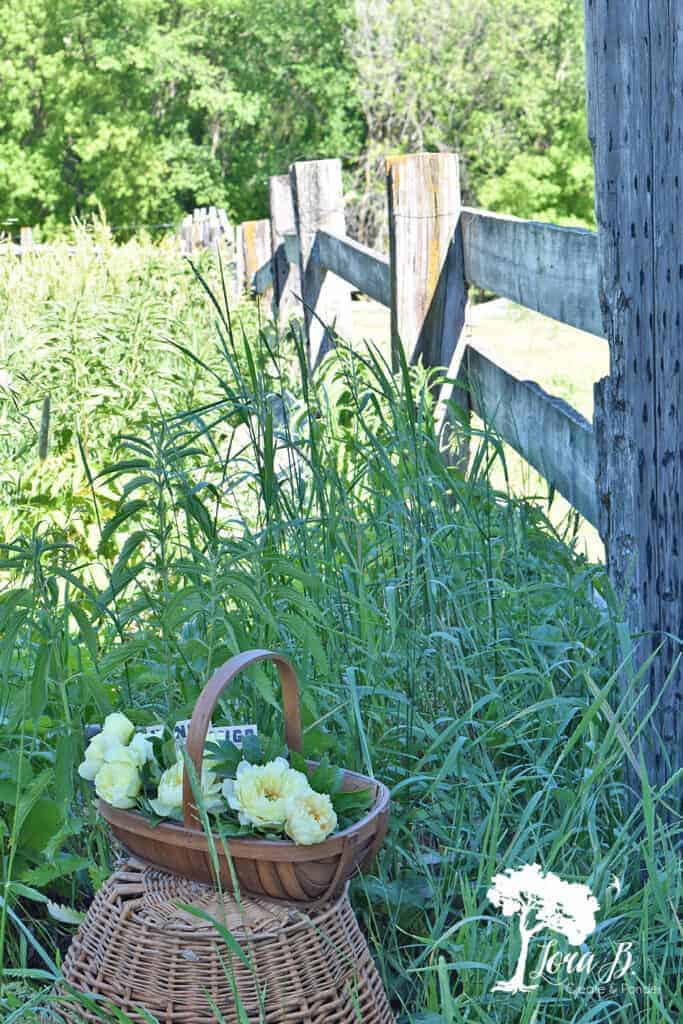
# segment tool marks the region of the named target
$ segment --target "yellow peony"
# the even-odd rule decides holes
[[[134,731],[134,725],[122,713],[113,713],[106,717],[102,731],[94,736],[90,742],[85,752],[85,760],[79,765],[78,772],[81,777],[89,781],[93,781],[105,762],[109,759],[110,751],[128,743]]]
[[[104,763],[105,757],[110,745],[108,740],[102,732],[93,737],[88,746],[85,752],[85,760],[78,766],[78,773],[84,780],[93,781]]]
[[[102,734],[106,737],[110,744],[119,743],[125,746],[129,742],[134,732],[134,726],[124,714],[116,712],[109,715],[105,718]]]
[[[287,835],[296,843],[300,845],[310,845],[321,842],[337,828],[337,817],[329,796],[312,790],[290,803],[285,828]]]
[[[168,817],[182,820],[183,785],[184,771],[184,765],[182,761],[178,762],[163,772],[159,781],[157,798],[150,801],[151,808],[161,817]],[[220,782],[210,768],[210,762],[205,760],[202,767],[201,794],[205,809],[209,812],[214,812],[222,809],[223,803],[220,793],[221,787]]]
[[[95,776],[95,787],[97,795],[102,799],[116,808],[123,809],[130,809],[135,805],[140,794],[142,786],[138,765],[134,756],[128,748],[120,744],[110,748],[107,752],[107,759]]]
[[[228,779],[223,782],[223,794],[231,808],[238,811],[240,823],[261,828],[282,828],[287,817],[287,810],[290,802],[310,791],[308,780],[304,774],[291,768],[285,758],[279,757],[265,765],[252,765],[245,761],[239,763],[235,780]]]
[[[133,738],[128,746],[128,748],[134,756],[139,767],[143,767],[147,763],[154,760],[153,744],[142,734],[138,733]]]

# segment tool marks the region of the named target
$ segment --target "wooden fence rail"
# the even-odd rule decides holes
[[[457,285],[458,279],[602,338],[603,334],[598,296],[597,239],[593,232],[507,217],[465,207],[457,211],[457,197],[447,190],[440,196],[445,216],[451,218],[445,243],[438,210],[433,217],[428,212],[438,190],[439,155],[430,155],[426,177],[424,164],[409,178],[410,188],[405,193],[412,209],[398,209],[394,199],[394,216],[419,221],[419,232],[409,223],[408,241],[424,248],[423,259],[408,260],[405,272],[412,291],[403,287],[402,302],[410,301],[413,290],[423,310],[404,313],[412,338],[399,338],[410,360],[421,358],[429,365],[443,365],[460,384],[446,395],[454,398],[464,387],[469,408],[487,422],[594,526],[600,521],[595,481],[597,458],[595,438],[591,424],[576,410],[532,381],[521,380],[465,341]],[[388,308],[393,308],[391,258],[344,235],[321,227],[309,237],[307,273],[331,274]],[[250,284],[254,294],[264,294],[273,282],[273,255],[253,274]],[[293,268],[301,268],[301,244],[296,230],[283,233],[285,257]],[[441,280],[447,275],[455,285],[456,300],[440,299],[438,329],[433,328],[432,310]],[[408,175],[416,157],[400,158],[400,175]],[[452,164],[448,169],[450,188],[458,187]],[[435,266],[433,252],[441,252]]]

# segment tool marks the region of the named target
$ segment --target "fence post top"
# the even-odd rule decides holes
[[[431,152],[425,151],[418,153],[408,153],[390,154],[385,157],[385,162],[387,170],[392,166],[403,163],[416,162],[424,162],[459,159],[458,154],[454,151],[447,151]]]
[[[341,166],[341,158],[332,157],[330,158],[323,158],[312,160],[298,160],[293,162],[290,166],[290,170],[295,167],[310,166],[325,164]]]

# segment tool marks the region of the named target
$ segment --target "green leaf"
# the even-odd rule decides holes
[[[36,802],[26,816],[20,834],[20,843],[24,846],[37,852],[43,850],[51,838],[60,828],[62,821],[60,810],[53,800],[43,798]]]
[[[94,663],[96,663],[98,655],[98,649],[97,636],[96,632],[87,616],[81,607],[73,601],[69,603],[69,611],[77,622],[81,636]]]
[[[115,532],[130,518],[147,507],[147,501],[140,499],[136,499],[125,503],[121,506],[115,515],[104,526],[99,543],[98,552],[101,553]]]
[[[308,775],[308,769],[304,755],[296,751],[290,751],[289,756],[290,766],[294,769]]]
[[[33,719],[39,718],[47,704],[48,696],[47,676],[51,652],[50,643],[44,643],[38,651],[31,682],[30,701],[30,711]]]
[[[311,774],[309,780],[311,786],[316,792],[330,795],[335,794],[340,792],[343,783],[344,775],[343,770],[334,766],[329,763],[329,756],[325,754],[317,768]]]
[[[349,823],[353,823],[362,817],[372,805],[374,801],[374,793],[370,787],[361,790],[333,793],[331,797],[333,806],[339,818],[349,819]]]
[[[42,889],[57,879],[88,868],[90,861],[86,858],[73,854],[58,858],[53,863],[48,863],[23,871],[21,875],[21,880],[28,885]]]
[[[83,920],[86,914],[73,908],[48,900],[47,903],[47,910],[50,916],[55,920],[61,923],[79,925]]]
[[[205,752],[214,765],[212,770],[223,777],[234,778],[238,765],[243,758],[242,751],[227,737],[221,741],[210,741],[205,744]]]
[[[260,765],[265,763],[263,747],[259,736],[250,734],[244,737],[242,747],[242,757],[251,764]]]
[[[170,739],[163,741],[161,747],[160,762],[165,768],[169,768],[176,764],[178,758],[176,745],[174,737]]]
[[[312,760],[317,760],[326,751],[328,751],[335,746],[335,738],[330,734],[318,727],[305,730],[303,737],[303,750],[306,757]]]
[[[47,897],[42,893],[33,888],[16,881],[10,881],[6,887],[8,891],[16,895],[30,900],[36,902],[47,903]]]
[[[70,799],[73,792],[73,766],[76,759],[76,746],[73,736],[69,733],[63,733],[57,740],[55,759],[55,799],[58,804],[62,805]]]

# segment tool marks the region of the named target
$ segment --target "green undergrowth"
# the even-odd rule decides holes
[[[290,654],[299,671],[307,749],[327,749],[335,763],[378,776],[392,788],[391,824],[384,848],[371,874],[352,882],[352,897],[397,1016],[402,1022],[674,1022],[683,1008],[678,960],[681,937],[680,833],[665,821],[666,794],[644,784],[642,798],[633,798],[622,781],[640,676],[625,686],[631,648],[601,568],[572,551],[573,524],[558,533],[537,505],[490,487],[490,468],[504,458],[500,443],[489,431],[472,432],[468,478],[441,456],[435,432],[431,379],[418,367],[394,375],[370,345],[354,352],[341,342],[311,379],[298,325],[278,336],[271,323],[255,329],[253,312],[230,318],[215,267],[208,268],[210,295],[185,267],[144,268],[106,298],[71,283],[77,328],[70,342],[65,319],[55,329],[60,352],[74,345],[70,374],[124,357],[126,388],[102,408],[97,393],[105,370],[79,376],[78,416],[65,412],[70,387],[48,354],[42,364],[69,440],[53,441],[38,471],[35,450],[13,448],[28,417],[36,428],[38,392],[4,398],[1,473],[8,480],[0,603],[0,824],[4,893],[0,910],[3,1021],[50,1019],[51,984],[75,927],[63,919],[83,911],[112,868],[115,850],[74,767],[82,757],[84,728],[116,707],[140,723],[187,718],[209,673],[238,650],[271,647]],[[597,930],[586,942],[599,964],[608,962],[621,942],[632,943],[633,971],[601,988],[565,973],[517,996],[490,990],[513,972],[519,949],[514,918],[503,917],[485,896],[494,873],[535,861],[569,881],[589,883],[601,905]],[[278,687],[268,668],[257,668],[241,679],[219,712],[224,721],[255,722],[268,735],[282,728]],[[54,296],[4,332],[46,331]],[[132,293],[138,288],[135,308],[153,309],[140,333],[124,336]],[[52,497],[40,514],[26,493],[37,471]],[[563,939],[549,932],[532,940],[530,969],[548,938]]]

